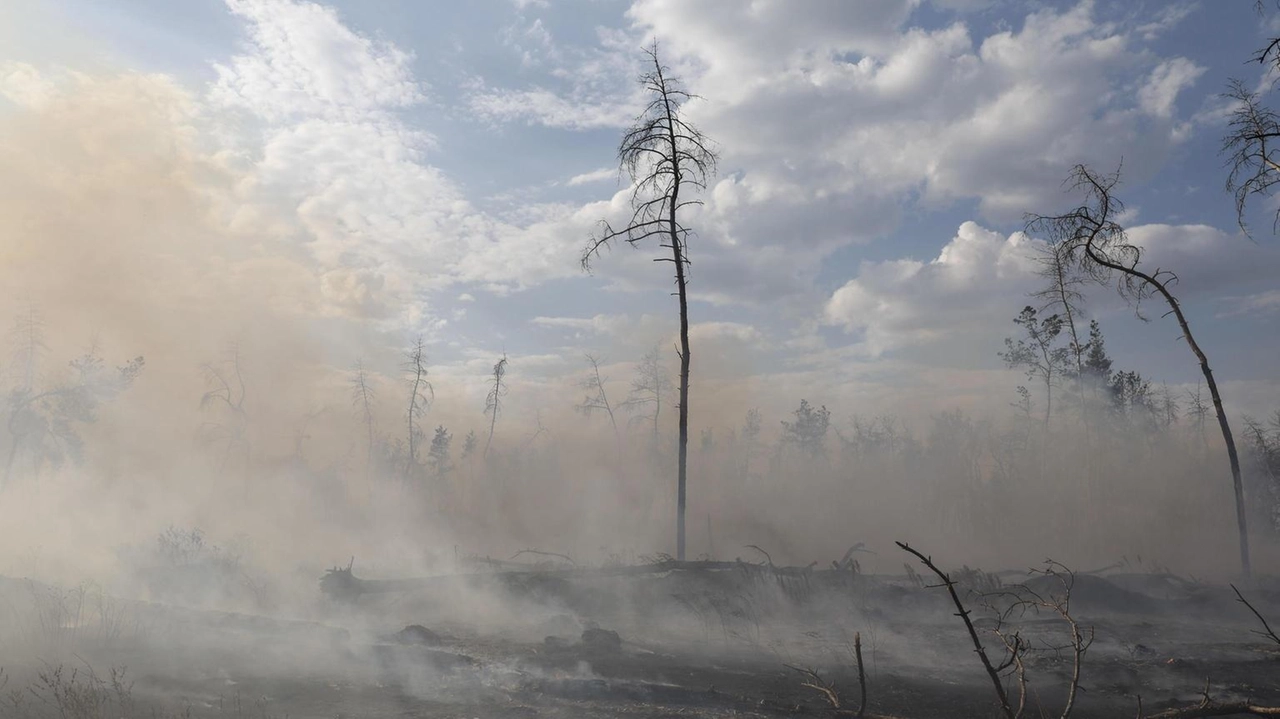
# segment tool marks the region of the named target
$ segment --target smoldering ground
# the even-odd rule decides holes
[[[673,521],[669,406],[652,431],[647,406],[624,410],[634,361],[607,363],[618,426],[578,411],[586,367],[570,356],[542,375],[523,375],[520,353],[511,350],[509,385],[497,420],[482,413],[493,351],[432,364],[427,332],[429,395],[410,425],[403,353],[410,340],[385,298],[318,266],[288,214],[248,188],[239,157],[216,147],[218,117],[162,77],[77,77],[35,106],[4,113],[0,135],[0,277],[15,325],[8,339],[7,481],[0,495],[5,661],[11,687],[33,687],[41,705],[10,704],[14,712],[54,711],[73,686],[106,708],[112,700],[108,668],[128,665],[138,682],[135,701],[205,713],[384,713],[408,706],[445,715],[474,710],[601,715],[627,707],[696,707],[708,713],[818,711],[789,665],[819,667],[850,697],[849,637],[860,632],[884,710],[910,711],[910,694],[931,683],[943,687],[930,706],[990,706],[945,598],[904,573],[898,538],[932,550],[947,567],[1019,568],[1052,557],[1092,577],[1076,608],[1099,632],[1094,712],[1126,705],[1141,689],[1169,701],[1195,692],[1202,669],[1222,673],[1227,692],[1276,691],[1256,662],[1252,623],[1219,582],[1232,574],[1234,516],[1221,453],[1212,435],[1190,419],[1118,418],[1089,435],[1061,417],[1048,433],[1012,410],[936,407],[915,417],[893,417],[894,397],[861,406],[857,423],[818,378],[797,374],[765,382],[731,374],[699,380],[689,516],[691,554],[726,563],[713,569],[661,571]],[[802,396],[832,409],[830,436],[781,442],[804,418],[781,410],[750,420],[752,406],[793,407]],[[326,570],[350,563],[354,578],[419,581],[392,591],[329,597],[317,585]],[[1274,515],[1256,503],[1257,566],[1275,566]],[[977,594],[1024,577],[960,570]],[[699,366],[750,369],[709,343],[700,349]],[[355,362],[361,359],[372,400],[367,413],[352,400]],[[1259,609],[1277,616],[1275,589],[1251,586]],[[1038,667],[1059,682],[1066,666],[1056,655]],[[593,644],[594,629],[617,632],[622,644]],[[396,634],[410,624],[428,627],[433,638]],[[119,370],[139,356],[145,360],[126,382]],[[41,394],[62,401],[15,406]]]

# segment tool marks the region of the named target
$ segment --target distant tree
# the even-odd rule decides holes
[[[1140,266],[1142,249],[1130,242],[1124,230],[1115,219],[1123,209],[1123,203],[1112,194],[1120,179],[1119,172],[1102,176],[1079,164],[1073,171],[1070,180],[1074,189],[1084,195],[1083,204],[1065,214],[1053,216],[1032,215],[1028,217],[1027,230],[1046,234],[1065,264],[1101,285],[1114,281],[1121,296],[1131,301],[1139,312],[1142,300],[1157,296],[1163,299],[1178,322],[1183,338],[1199,363],[1212,399],[1227,450],[1235,497],[1242,570],[1247,576],[1251,572],[1243,488],[1238,453],[1218,388],[1205,353],[1196,341],[1180,304],[1170,288],[1177,278],[1172,272],[1158,268],[1150,272]]]
[[[12,350],[15,389],[31,390],[36,384],[38,366],[49,350],[44,340],[45,323],[37,305],[33,302],[28,302],[25,308],[15,316],[9,339]]]
[[[1090,323],[1090,339],[1088,340],[1083,367],[1083,374],[1087,381],[1095,387],[1105,387],[1110,383],[1113,362],[1107,353],[1104,340],[1099,323],[1094,319]]]
[[[997,353],[1009,368],[1024,368],[1029,379],[1038,379],[1043,383],[1046,400],[1044,424],[1047,431],[1052,413],[1053,386],[1066,367],[1070,348],[1055,346],[1064,326],[1062,316],[1055,314],[1040,319],[1034,306],[1026,306],[1013,321],[1023,330],[1026,338],[1015,341],[1011,338],[1005,338],[1005,351]]]
[[[795,420],[791,422],[783,420],[782,442],[797,448],[801,454],[814,459],[824,457],[826,453],[825,440],[830,425],[830,411],[824,406],[814,409],[807,400],[802,399],[799,408],[793,412]]]
[[[605,386],[607,379],[601,376],[599,366],[599,359],[591,354],[585,354],[586,359],[590,367],[587,377],[579,383],[579,387],[585,390],[586,394],[581,403],[576,406],[577,411],[586,416],[599,412],[606,413],[614,432],[616,442],[620,442],[618,429],[613,408],[608,398]]]
[[[1254,479],[1253,486],[1259,489],[1261,495],[1268,498],[1265,516],[1268,523],[1273,531],[1280,530],[1280,411],[1276,411],[1266,424],[1248,416],[1244,417],[1245,429],[1244,433],[1246,446]]]
[[[1034,409],[1034,403],[1029,389],[1024,385],[1018,385],[1015,391],[1018,396],[1018,400],[1010,405],[1016,408],[1023,414],[1026,419],[1030,420]]]
[[[433,476],[438,480],[443,480],[453,468],[450,458],[450,448],[452,436],[444,426],[440,425],[436,429],[428,453],[428,465]]]
[[[470,430],[464,438],[463,450],[461,456],[462,460],[469,460],[474,454],[477,444],[477,439],[474,430]]]
[[[432,384],[428,381],[427,358],[422,335],[418,335],[407,352],[403,367],[409,392],[408,404],[406,412],[407,436],[407,450],[404,460],[404,480],[409,481],[420,465],[418,457],[419,445],[424,436],[419,424],[420,419],[425,415],[434,399],[434,390]]]
[[[373,409],[375,394],[362,360],[357,360],[350,379],[351,399],[354,406],[366,431],[366,481],[372,483],[372,471],[375,459],[376,441],[375,419]]]
[[[1066,365],[1066,374],[1073,378],[1076,392],[1082,409],[1081,416],[1087,436],[1090,428],[1088,406],[1084,396],[1084,357],[1088,350],[1087,341],[1082,341],[1077,322],[1083,320],[1083,295],[1080,289],[1086,279],[1064,263],[1058,253],[1051,247],[1045,247],[1036,258],[1039,265],[1037,273],[1044,283],[1041,289],[1031,294],[1041,302],[1038,312],[1050,310],[1063,317],[1063,328],[1067,335],[1067,355],[1070,360]]]
[[[535,410],[535,429],[526,440],[521,447],[521,451],[527,450],[541,437],[545,434],[548,434],[548,430],[542,419],[542,414],[541,410]]]
[[[582,268],[589,270],[592,261],[602,249],[619,240],[635,245],[654,237],[661,247],[670,251],[671,255],[658,260],[673,262],[680,317],[680,358],[677,508],[677,559],[685,559],[685,520],[687,470],[690,352],[687,290],[688,240],[692,231],[683,223],[684,209],[702,202],[689,196],[706,188],[707,181],[715,172],[716,156],[703,134],[683,118],[682,105],[695,96],[682,89],[679,82],[660,61],[656,42],[646,52],[653,68],[640,76],[640,83],[651,99],[632,127],[625,133],[619,147],[618,158],[631,177],[633,214],[624,227],[617,228],[602,220],[600,232],[592,236],[581,257]]]
[[[1108,389],[1113,412],[1118,416],[1130,420],[1154,420],[1156,406],[1151,382],[1136,371],[1118,371],[1113,373],[1109,380]]]
[[[478,440],[474,430],[470,430],[464,437],[463,447],[460,456],[461,461],[467,464],[467,486],[466,491],[468,499],[472,496],[474,480],[474,457],[478,444]]]
[[[35,373],[25,373],[19,385],[11,389],[5,399],[9,445],[5,468],[4,484],[11,482],[16,461],[21,454],[30,458],[32,470],[37,473],[46,463],[56,467],[67,461],[78,462],[83,459],[84,443],[79,433],[79,427],[96,421],[99,408],[132,385],[144,367],[144,358],[138,357],[110,370],[93,345],[83,355],[69,362],[70,376],[42,387],[38,385]]]
[[[1201,388],[1201,384],[1198,380],[1195,392],[1187,390],[1187,413],[1192,422],[1192,426],[1200,442],[1202,448],[1207,447],[1207,438],[1205,430],[1206,417],[1210,408],[1204,401]]]
[[[225,468],[233,449],[240,447],[247,459],[251,450],[247,433],[249,418],[244,406],[246,398],[246,387],[243,375],[240,349],[238,344],[231,344],[227,360],[217,364],[204,364],[201,369],[207,388],[200,401],[200,409],[213,412],[218,407],[228,416],[226,420],[214,420],[203,424],[200,431],[204,440],[211,443],[224,442],[223,458],[219,461],[219,470]]]
[[[490,417],[490,427],[483,456],[488,457],[489,452],[496,426],[496,421],[501,409],[502,398],[507,394],[507,386],[505,382],[506,369],[508,364],[508,360],[505,353],[493,367],[491,376],[492,380],[492,386],[486,398],[485,414]]]
[[[700,430],[700,451],[706,453],[710,452],[714,449],[715,443],[713,431],[711,428],[704,428]]]
[[[652,424],[652,438],[656,444],[659,436],[659,420],[664,397],[668,395],[672,388],[672,383],[666,367],[662,364],[659,350],[655,348],[644,355],[636,369],[630,392],[621,407],[632,413],[631,423],[646,422]]]
[[[758,408],[752,408],[747,411],[740,435],[742,440],[743,454],[742,462],[744,475],[750,475],[753,456],[759,444],[759,439],[762,428],[761,414]]]

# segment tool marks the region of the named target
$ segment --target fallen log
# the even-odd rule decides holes
[[[338,601],[352,601],[363,595],[422,590],[443,583],[465,579],[491,579],[495,577],[514,580],[525,578],[544,577],[562,579],[651,575],[672,572],[708,572],[735,571],[767,574],[780,577],[808,577],[815,573],[834,573],[834,570],[817,570],[811,567],[780,567],[736,561],[716,561],[710,560],[684,561],[669,559],[641,565],[602,567],[543,567],[507,561],[485,558],[472,560],[476,563],[494,568],[498,571],[462,573],[413,578],[373,580],[359,578],[352,573],[353,561],[347,568],[335,567],[327,571],[320,581],[320,589],[327,596]]]

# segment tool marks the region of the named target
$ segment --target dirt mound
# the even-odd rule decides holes
[[[591,651],[614,652],[621,651],[621,640],[617,632],[611,630],[596,628],[588,628],[581,634],[581,642],[583,647]]]
[[[394,641],[400,644],[424,646],[439,646],[442,642],[442,638],[435,632],[421,625],[414,624],[407,626],[394,635]]]
[[[1139,613],[1155,611],[1157,602],[1150,597],[1123,588],[1106,578],[1085,574],[1076,574],[1070,595],[1073,612],[1084,613],[1091,612],[1095,613],[1108,612]],[[1028,588],[1045,597],[1061,597],[1064,593],[1064,587],[1057,578],[1046,576],[1037,576],[1024,583]]]

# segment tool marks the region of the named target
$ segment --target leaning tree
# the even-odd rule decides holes
[[[601,222],[599,231],[592,235],[580,258],[583,269],[590,272],[592,262],[603,249],[620,240],[635,246],[652,238],[671,255],[654,259],[673,263],[680,318],[680,361],[677,507],[677,559],[685,558],[685,532],[690,354],[687,286],[689,260],[686,245],[692,231],[682,221],[684,209],[702,202],[688,195],[706,189],[706,183],[715,171],[716,155],[702,133],[682,118],[684,103],[697,97],[683,89],[680,83],[660,61],[656,41],[646,52],[652,67],[638,78],[650,100],[635,123],[624,135],[618,149],[619,166],[627,171],[631,180],[631,216],[624,226],[616,227],[607,220]]]
[[[1064,214],[1054,216],[1032,215],[1028,217],[1027,230],[1033,233],[1044,233],[1066,267],[1072,268],[1100,284],[1108,284],[1114,280],[1119,294],[1139,308],[1142,301],[1157,296],[1165,302],[1178,322],[1183,338],[1196,357],[1210,393],[1228,454],[1235,498],[1242,569],[1246,577],[1250,572],[1249,549],[1240,465],[1237,450],[1217,385],[1205,353],[1195,339],[1180,303],[1170,289],[1177,280],[1175,273],[1158,268],[1149,271],[1141,266],[1142,248],[1130,242],[1124,229],[1115,219],[1123,210],[1123,203],[1112,194],[1120,179],[1119,171],[1102,176],[1081,164],[1073,169],[1068,182],[1072,189],[1085,195],[1081,205]]]

